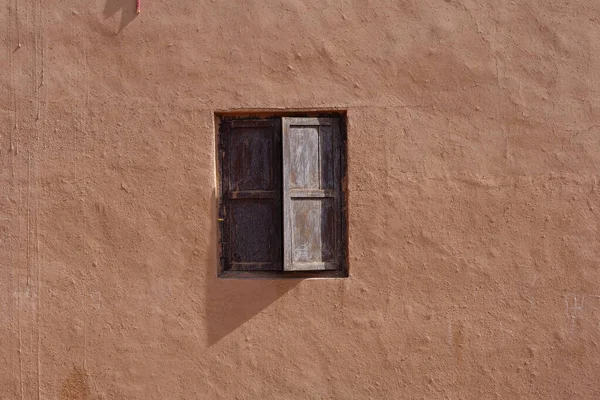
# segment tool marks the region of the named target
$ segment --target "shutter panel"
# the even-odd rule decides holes
[[[341,136],[339,120],[335,118],[283,118],[283,156],[284,248],[284,271],[336,270],[342,267],[343,258],[341,253],[342,233],[341,150]]]
[[[221,158],[221,198],[220,217],[222,221],[221,256],[224,270],[249,271],[254,270],[282,270],[282,226],[281,125],[278,120],[231,120],[222,122],[219,138],[219,150]]]

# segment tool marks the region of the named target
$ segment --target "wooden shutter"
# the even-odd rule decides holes
[[[220,128],[219,145],[221,180],[221,192],[220,219],[222,224],[221,231],[221,262],[224,270],[250,271],[255,270],[282,270],[282,227],[281,124],[279,120],[230,120],[223,121]]]
[[[341,268],[343,260],[342,253],[342,218],[341,159],[342,147],[339,120],[335,118],[283,118],[283,170],[284,234],[284,271],[336,270]]]

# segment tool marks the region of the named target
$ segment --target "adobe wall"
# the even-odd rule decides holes
[[[9,0],[2,2],[0,80],[0,397],[8,399],[287,399],[324,398],[347,399],[600,399],[600,246],[599,223],[600,201],[600,1],[428,1],[256,1],[142,0],[142,13],[135,17],[135,0],[57,1]],[[348,110],[349,278],[328,280],[218,280],[217,273],[214,112],[226,110],[335,108]]]

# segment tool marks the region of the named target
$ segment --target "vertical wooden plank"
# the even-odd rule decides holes
[[[291,170],[290,132],[290,123],[293,121],[289,118],[282,118],[282,153],[283,175],[283,245],[283,270],[287,271],[291,269],[292,238],[292,225],[290,217],[291,213],[291,201],[289,201],[291,181],[296,177],[292,177]]]
[[[343,264],[342,249],[342,216],[341,163],[342,153],[340,124],[337,118],[283,118],[283,176],[284,234],[284,271],[293,271],[330,270],[341,269]]]

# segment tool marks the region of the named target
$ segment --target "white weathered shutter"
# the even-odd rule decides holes
[[[342,263],[341,245],[342,241],[341,153],[342,149],[340,126],[338,118],[283,118],[283,188],[284,216],[284,271],[340,270]]]

